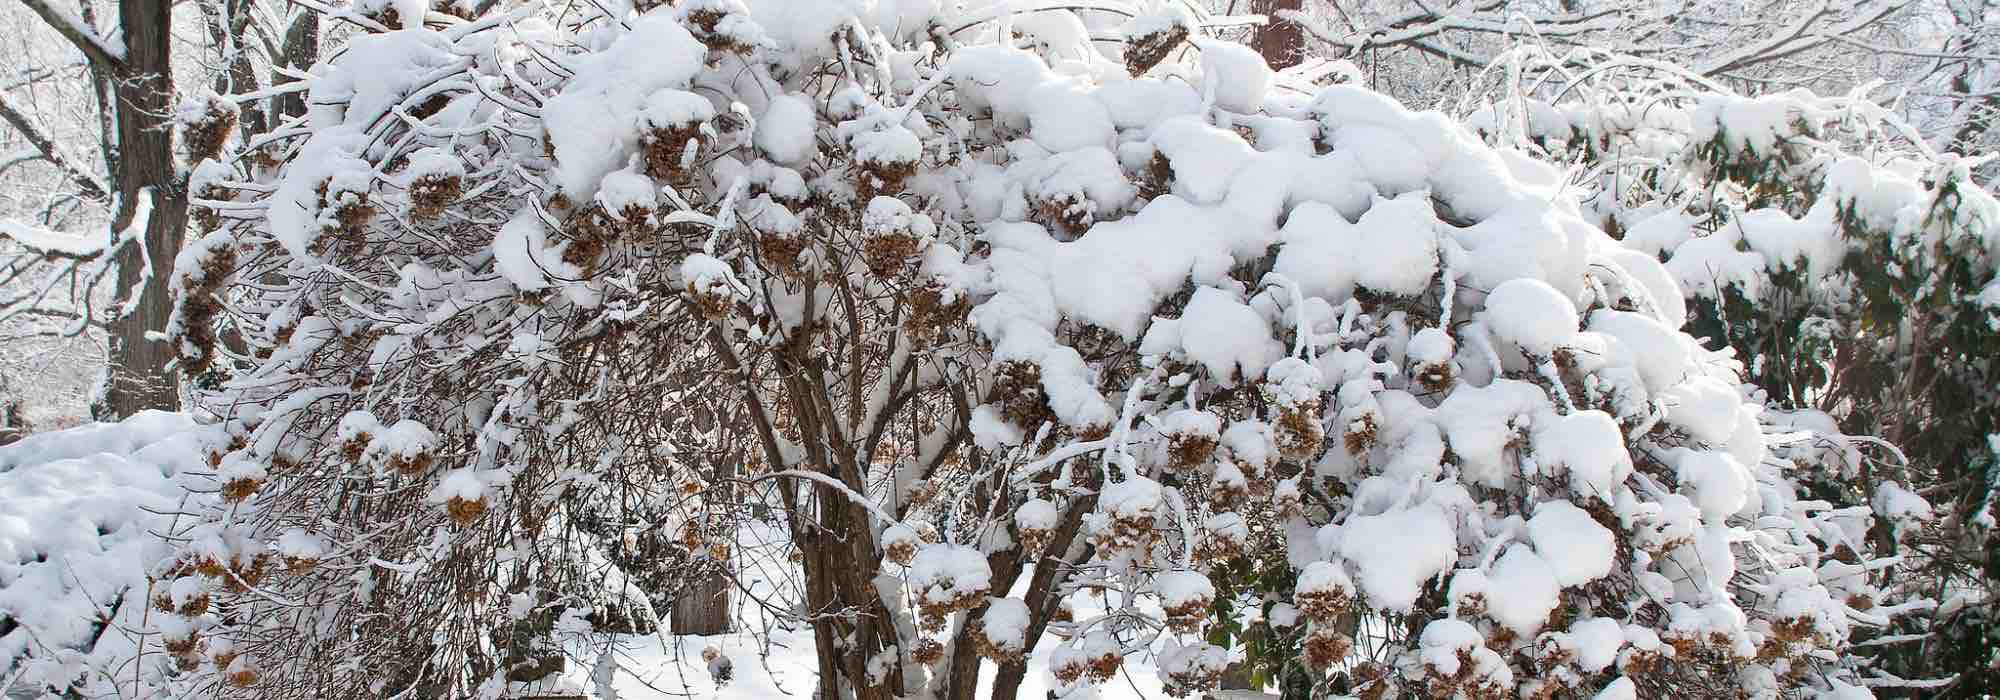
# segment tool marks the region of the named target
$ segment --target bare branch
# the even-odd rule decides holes
[[[116,69],[123,65],[123,51],[106,44],[98,34],[75,13],[66,8],[52,4],[47,0],[19,0],[44,20],[48,25],[66,38],[89,58],[91,62],[102,67]]]
[[[54,141],[47,134],[43,133],[19,110],[10,103],[4,94],[0,94],[0,117],[22,133],[28,142],[41,153],[43,159],[50,163],[78,185],[86,196],[95,199],[102,199],[108,197],[107,186],[74,165],[62,154]]]

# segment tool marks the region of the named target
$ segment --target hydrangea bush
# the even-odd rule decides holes
[[[1683,332],[1689,277],[1642,249],[1541,150],[1493,146],[1440,113],[1415,113],[1372,91],[1279,74],[1176,3],[1100,2],[1101,9],[954,8],[938,2],[686,1],[599,5],[370,3],[346,49],[313,69],[309,116],[202,172],[213,229],[180,257],[175,342],[231,438],[212,447],[215,502],[156,577],[216,604],[171,610],[169,649],[226,696],[273,698],[397,694],[496,698],[579,635],[603,634],[644,601],[635,551],[728,563],[731,527],[773,506],[788,529],[827,697],[1014,697],[1032,650],[1056,633],[1049,671],[1066,688],[1113,680],[1130,654],[1154,654],[1168,690],[1185,696],[1217,686],[1236,648],[1291,697],[1625,697],[1864,694],[1849,639],[1907,609],[1876,587],[1870,511],[1810,497],[1798,481],[1837,456],[1796,449],[1768,416],[1740,354]],[[1106,596],[1108,614],[1081,616],[1063,602],[1082,591]],[[977,687],[987,662],[1000,666],[995,687]]]

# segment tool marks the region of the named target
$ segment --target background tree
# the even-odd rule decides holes
[[[63,172],[84,197],[111,202],[107,240],[71,243],[17,223],[7,233],[24,252],[9,262],[7,282],[34,274],[31,291],[8,300],[9,314],[41,312],[52,295],[78,300],[78,309],[68,312],[84,323],[107,323],[107,373],[96,413],[106,417],[122,417],[146,408],[178,408],[177,382],[168,370],[172,349],[146,338],[147,331],[161,329],[171,308],[165,274],[182,242],[187,200],[184,177],[174,151],[174,94],[172,66],[172,4],[131,0],[118,3],[113,23],[120,41],[107,42],[91,4],[82,12],[49,0],[21,0],[84,59],[102,116],[98,141],[106,171],[102,177],[82,169],[18,109],[0,102],[0,114],[31,143],[45,160]],[[108,308],[98,308],[101,292],[108,292]],[[68,332],[81,332],[81,324],[71,323]]]

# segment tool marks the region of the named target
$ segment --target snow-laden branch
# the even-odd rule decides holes
[[[855,491],[839,480],[823,473],[801,470],[786,470],[772,473],[757,480],[785,477],[806,479],[831,487],[845,494],[852,502],[863,507],[887,524],[896,524],[898,520],[871,499]]]
[[[129,225],[122,230],[110,231],[108,236],[99,242],[10,219],[0,219],[0,236],[11,240],[43,258],[83,261],[93,260],[113,251],[143,235],[150,221],[152,196],[149,190],[142,190]]]
[[[95,64],[110,68],[122,66],[125,56],[124,48],[107,42],[94,29],[72,10],[66,7],[52,4],[47,0],[20,0],[30,9],[43,19],[46,23],[80,50]]]

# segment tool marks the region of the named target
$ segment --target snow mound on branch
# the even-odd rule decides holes
[[[412,87],[422,85],[425,76],[441,72],[454,62],[450,42],[438,33],[419,28],[375,34],[358,34],[350,40],[341,60],[328,64],[322,77],[314,81],[306,103],[312,106],[311,118],[315,128],[325,128],[344,123],[365,125],[382,118],[411,96]]]
[[[1564,587],[1581,585],[1610,574],[1615,566],[1616,544],[1613,533],[1598,523],[1584,510],[1567,501],[1548,501],[1539,505],[1528,524],[1530,538],[1536,550],[1549,563],[1559,584]]]
[[[629,32],[617,39],[607,50],[587,56],[576,67],[576,77],[544,106],[544,123],[556,155],[558,181],[564,192],[577,201],[588,201],[603,176],[624,166],[640,137],[636,126],[650,96],[661,89],[685,89],[703,65],[708,50],[668,14],[650,14],[635,21]]]
[[[1500,339],[1517,345],[1524,351],[1545,357],[1576,333],[1577,311],[1572,301],[1547,283],[1534,278],[1518,278],[1503,283],[1492,290],[1486,301],[1486,323]]]
[[[184,414],[148,411],[117,424],[97,424],[34,436],[0,449],[0,551],[0,631],[0,679],[22,674],[15,688],[63,687],[80,677],[87,697],[107,689],[113,671],[131,688],[133,641],[122,629],[144,630],[148,566],[172,554],[174,547],[153,533],[166,531],[188,490],[181,481],[187,472],[206,469],[205,446],[212,436]],[[141,672],[150,679],[163,671],[168,658],[155,654]],[[115,623],[110,629],[96,623],[106,615]]]
[[[1357,285],[1377,292],[1415,297],[1431,284],[1439,259],[1438,222],[1428,198],[1418,193],[1391,199],[1376,198],[1358,222],[1350,223],[1332,207],[1317,203],[1304,204],[1294,211],[1281,236],[1287,244],[1278,257],[1273,270],[1299,283],[1307,294],[1326,297],[1331,301],[1345,301]],[[1351,251],[1368,251],[1367,255],[1353,255]]]
[[[1275,74],[1259,52],[1251,47],[1233,42],[1196,37],[1194,43],[1201,51],[1201,61],[1205,89],[1212,90],[1215,104],[1222,109],[1242,113],[1252,113],[1261,109],[1266,95],[1274,82]]]
[[[1340,531],[1340,554],[1354,565],[1362,589],[1371,605],[1389,610],[1406,611],[1415,603],[1425,582],[1451,568],[1457,562],[1456,537],[1451,528],[1451,515],[1434,506],[1423,506],[1374,516],[1353,517]]]
[[[1212,287],[1202,287],[1196,291],[1180,319],[1172,322],[1156,321],[1146,339],[1152,341],[1156,334],[1179,333],[1179,345],[1189,361],[1204,365],[1212,377],[1232,384],[1239,379],[1261,377],[1270,366],[1284,355],[1284,347],[1270,335],[1269,325],[1257,312],[1228,293]],[[1142,351],[1150,352],[1150,342],[1142,345]]]

